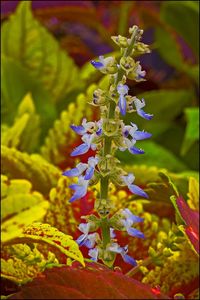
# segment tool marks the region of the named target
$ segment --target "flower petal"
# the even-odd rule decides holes
[[[80,171],[76,168],[72,168],[74,169],[68,170],[62,173],[62,175],[70,177],[75,177],[80,175]]]
[[[153,135],[152,134],[144,131],[137,131],[139,130],[135,131],[134,136],[135,139],[137,140],[141,140],[149,138]]]
[[[130,256],[126,254],[124,254],[122,253],[121,255],[123,259],[126,263],[131,264],[133,266],[137,266],[137,264],[135,260]]]
[[[86,132],[85,128],[82,126],[71,125],[70,127],[74,130],[77,134],[82,135]]]
[[[126,100],[124,96],[122,95],[120,95],[119,100],[119,106],[121,114],[124,115],[126,114]]]
[[[132,154],[144,154],[145,153],[144,150],[138,148],[134,146],[133,146],[129,148],[129,152]]]
[[[130,228],[127,230],[128,234],[134,237],[143,238],[144,238],[144,234],[140,231],[136,229],[131,227],[132,228]]]
[[[149,114],[145,112],[141,109],[139,109],[138,111],[137,109],[137,114],[143,118],[149,120],[151,120],[153,118],[153,114]]]
[[[134,194],[136,194],[145,198],[148,198],[148,195],[139,187],[136,185],[132,184],[128,186],[129,190]]]
[[[76,200],[81,198],[86,195],[87,192],[87,188],[84,186],[82,186],[74,184],[75,185],[70,185],[69,187],[75,190],[75,191],[74,195],[70,198],[69,202],[72,202]]]
[[[95,171],[94,167],[91,167],[87,169],[84,179],[87,180],[89,180],[93,177],[94,173],[94,169]]]
[[[98,62],[93,60],[90,62],[96,69],[100,69],[104,67],[104,64],[102,62]]]
[[[88,252],[88,254],[91,258],[93,261],[97,261],[98,257],[98,249],[96,248],[92,249],[91,248]]]
[[[71,156],[76,156],[84,154],[89,150],[90,147],[91,146],[85,143],[82,144],[75,148],[71,154]]]

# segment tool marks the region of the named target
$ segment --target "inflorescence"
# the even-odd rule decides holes
[[[89,158],[87,163],[79,163],[75,168],[66,171],[62,174],[69,177],[78,177],[78,182],[69,186],[74,192],[69,202],[72,202],[85,196],[89,185],[91,186],[100,183],[100,191],[99,195],[95,201],[95,206],[98,216],[92,214],[87,216],[82,216],[87,222],[79,224],[79,229],[82,233],[77,242],[80,246],[84,245],[90,249],[88,253],[92,260],[96,261],[100,259],[107,265],[112,267],[117,254],[121,255],[124,261],[136,267],[136,261],[127,254],[128,250],[128,246],[122,247],[118,244],[114,230],[125,231],[133,237],[144,238],[143,233],[133,227],[133,224],[144,221],[140,217],[133,215],[129,209],[122,209],[110,217],[111,205],[108,194],[108,189],[111,182],[116,185],[121,186],[127,186],[130,192],[148,199],[148,195],[138,186],[134,184],[135,177],[132,173],[127,174],[120,165],[120,161],[114,156],[117,150],[123,151],[127,150],[134,155],[143,154],[144,150],[136,147],[136,141],[150,138],[151,134],[147,132],[138,130],[137,125],[133,123],[126,125],[121,117],[125,116],[128,113],[136,112],[139,116],[147,120],[151,120],[154,115],[146,113],[143,109],[145,105],[144,99],[139,99],[135,96],[128,95],[129,88],[126,82],[128,78],[137,82],[144,81],[146,73],[141,67],[140,62],[133,60],[135,56],[150,52],[148,46],[140,41],[143,33],[136,25],[129,29],[130,37],[116,36],[111,38],[120,48],[120,57],[118,61],[113,57],[106,57],[100,56],[98,61],[91,61],[91,64],[102,73],[110,76],[110,84],[108,90],[96,89],[93,94],[93,98],[90,104],[100,107],[100,121],[88,122],[84,118],[81,125],[71,125],[71,127],[77,134],[81,136],[82,143],[72,151],[71,156],[78,156],[86,153],[91,149],[96,152],[95,156]],[[96,232],[100,229],[100,234]]]

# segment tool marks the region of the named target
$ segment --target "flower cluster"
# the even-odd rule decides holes
[[[89,185],[100,183],[100,192],[99,196],[95,201],[95,208],[99,217],[92,215],[86,216],[87,222],[79,224],[79,229],[83,234],[76,240],[80,246],[84,245],[90,249],[88,254],[94,260],[101,259],[106,265],[113,265],[117,253],[120,254],[125,261],[135,266],[136,261],[127,254],[128,246],[121,247],[115,238],[114,230],[120,230],[125,231],[133,237],[144,238],[143,233],[132,227],[134,223],[144,221],[139,217],[134,215],[127,209],[121,210],[110,217],[110,202],[108,192],[108,187],[111,182],[117,185],[127,187],[131,193],[138,195],[143,198],[148,198],[148,195],[138,186],[133,183],[135,178],[133,174],[127,174],[122,168],[119,161],[115,156],[116,150],[123,151],[127,150],[134,155],[143,154],[145,151],[135,146],[137,141],[150,138],[151,134],[147,132],[138,130],[137,125],[133,123],[126,125],[122,119],[127,113],[136,113],[141,117],[147,120],[151,120],[154,115],[144,112],[145,100],[128,94],[129,88],[126,82],[128,78],[137,81],[145,81],[144,77],[146,73],[141,67],[140,62],[133,59],[135,55],[150,52],[147,45],[140,42],[143,32],[136,25],[129,29],[130,38],[119,36],[111,38],[120,48],[121,57],[117,62],[116,58],[100,56],[98,61],[91,61],[91,64],[99,71],[110,76],[110,87],[106,90],[96,89],[93,94],[92,105],[99,106],[101,114],[99,121],[89,122],[84,118],[81,125],[71,125],[72,130],[81,136],[82,143],[72,151],[71,156],[77,156],[85,154],[91,149],[95,152],[95,156],[89,158],[87,163],[78,163],[76,167],[70,170],[65,171],[63,175],[71,177],[78,177],[78,182],[68,186],[75,192],[69,201],[72,202],[85,196]],[[100,229],[100,233],[95,232]]]

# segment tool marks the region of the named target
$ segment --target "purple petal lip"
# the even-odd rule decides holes
[[[90,180],[94,174],[94,168],[93,167],[89,167],[91,168],[87,169],[84,179],[86,180]]]
[[[127,231],[129,235],[134,236],[132,237],[144,238],[145,237],[143,233],[140,231],[134,228],[129,228]]]
[[[147,132],[141,131],[136,131],[134,134],[134,138],[137,140],[141,140],[149,138],[153,135],[152,134]]]
[[[104,66],[103,63],[92,60],[91,63],[96,69],[102,68]]]
[[[77,168],[72,168],[74,169],[68,170],[62,173],[62,175],[70,177],[75,177],[80,175],[79,172]]]
[[[82,126],[70,125],[72,126],[70,126],[72,130],[74,130],[77,134],[82,135],[85,133],[85,128]]]
[[[153,114],[149,114],[145,112],[141,109],[140,109],[138,110],[137,111],[138,115],[144,118],[144,119],[151,120],[153,118]]]
[[[123,259],[126,263],[133,265],[131,266],[137,266],[137,262],[130,256],[126,254],[123,254],[121,255]]]
[[[126,115],[126,100],[124,96],[122,95],[120,95],[119,101],[119,105],[120,111],[122,115]]]
[[[140,149],[136,147],[133,146],[129,149],[130,153],[135,154],[144,154],[145,153],[144,150]]]
[[[85,143],[82,144],[75,148],[71,154],[71,156],[76,156],[84,154],[89,150],[90,146]]]
[[[148,198],[148,194],[147,196],[146,192],[143,191],[139,186],[132,184],[128,186],[129,190],[134,194],[136,194],[145,198]]]

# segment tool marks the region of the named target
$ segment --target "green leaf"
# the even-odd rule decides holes
[[[4,244],[11,245],[25,243],[39,243],[43,244],[44,243],[49,245],[57,249],[68,257],[78,261],[79,262],[84,266],[85,266],[84,261],[84,259],[81,252],[80,252],[78,244],[73,240],[72,236],[68,235],[65,234],[54,227],[53,227],[48,224],[43,224],[38,222],[34,222],[34,223],[24,228],[22,233],[17,237],[16,235],[12,240],[2,241],[7,243]]]
[[[13,148],[12,147],[19,149],[21,151],[31,152],[37,147],[40,130],[40,117],[35,113],[35,109],[33,101],[31,95],[27,94],[24,98],[19,108],[18,113],[13,126],[9,128],[3,132],[1,141],[3,145]]]
[[[173,171],[179,172],[183,171],[187,169],[187,166],[181,161],[171,152],[164,148],[160,145],[151,141],[144,141],[143,147],[145,151],[145,154],[141,155],[133,155],[128,152],[129,151],[121,152],[118,151],[117,157],[123,162],[130,165],[133,164],[144,164],[148,166],[156,166],[160,168],[166,168],[166,165],[169,171]]]
[[[58,261],[53,253],[49,251],[47,256],[42,254],[37,248],[36,243],[33,247],[33,244],[28,245],[24,244],[17,244],[3,248],[6,249],[6,256],[5,254],[6,259],[1,258],[1,277],[8,280],[13,282],[19,285],[22,285],[28,282],[33,280],[33,278],[40,274],[47,268],[58,265]]]
[[[194,143],[195,141],[199,140],[199,108],[195,107],[185,108],[185,113],[187,121],[187,126],[183,142],[181,150],[181,155],[183,155],[183,157]]]
[[[18,237],[22,234],[23,230],[24,227],[36,221],[41,221],[46,213],[47,209],[49,205],[48,201],[42,201],[41,203],[37,203],[37,204],[21,212],[20,212],[2,223],[1,230],[1,235],[2,243],[4,244],[8,243],[13,239],[17,238]]]
[[[40,205],[41,202],[45,200],[41,194],[35,191],[32,191],[32,185],[29,181],[21,179],[8,180],[7,176],[1,175],[1,187],[2,191],[1,198],[1,218],[4,222],[5,217],[7,219],[12,216],[23,211],[24,210],[28,209],[35,205]]]
[[[50,224],[50,225],[55,227],[65,233],[73,235],[77,230],[78,223],[77,216],[77,214],[75,218],[75,213],[73,207],[69,201],[72,195],[72,192],[70,188],[69,190],[69,186],[72,182],[73,181],[71,179],[65,176],[61,176],[57,183],[56,187],[51,189],[48,197],[50,205],[44,218],[44,222]]]
[[[181,51],[180,46],[175,38],[175,37],[171,31],[168,31],[162,28],[156,28],[155,35],[156,41],[156,45],[157,49],[160,54],[168,64],[174,67],[178,70],[186,73],[197,83],[198,83],[199,75],[199,65],[197,64],[195,65],[191,65],[191,63],[187,63],[184,58]]]
[[[199,29],[197,25],[199,21],[199,9],[198,2],[194,1],[167,1],[163,3],[161,10],[161,17],[166,23],[174,28],[180,35],[180,36],[184,38],[185,40],[193,50],[196,55],[198,55],[199,51],[198,37],[199,35]],[[169,49],[168,47],[167,50]]]
[[[138,127],[145,130],[151,132],[155,136],[159,135],[165,131],[170,125],[172,120],[181,113],[186,105],[190,103],[191,99],[194,95],[194,92],[191,90],[186,90],[180,89],[182,90],[155,90],[136,95],[140,99],[144,98],[146,103],[145,110],[150,113],[154,114],[153,119],[149,122],[136,115],[135,113],[127,114],[125,119],[128,123],[132,121],[133,123],[133,117],[135,123],[138,124]]]
[[[86,103],[87,99],[85,95],[81,93],[77,98],[75,103],[70,103],[67,110],[62,111],[59,119],[54,122],[54,126],[49,131],[44,143],[41,148],[41,152],[43,157],[55,165],[59,165],[67,159],[67,165],[68,167],[72,161],[73,164],[73,159],[70,159],[70,154],[75,142],[79,143],[79,139],[77,135],[70,127],[71,124],[79,125],[82,121],[83,117],[90,119],[92,115],[92,111],[91,107]]]
[[[160,172],[159,175],[160,176],[160,180],[157,182],[149,183],[148,182],[147,187],[145,190],[147,193],[149,197],[149,200],[158,201],[170,202],[170,198],[173,194],[174,195],[177,197],[178,197],[179,193],[176,187],[169,177],[166,173]]]
[[[19,64],[18,62],[4,56],[2,56],[1,62],[2,75],[1,94],[2,98],[1,105],[1,114],[2,122],[7,124],[12,125],[19,105],[25,95],[30,92],[36,108],[36,112],[41,116],[41,131],[42,129],[41,138],[45,135],[50,125],[51,125],[57,114],[54,106],[52,103],[52,99],[49,93],[45,91],[41,83],[37,82],[37,80],[30,76],[26,69]]]
[[[17,150],[13,148],[9,148],[5,146],[1,146],[2,173],[6,174],[10,178],[26,179],[31,181],[34,190],[38,190],[45,195],[49,193],[50,189],[57,184],[57,180],[58,180],[61,174],[60,170],[55,167],[48,162],[39,155],[35,154],[30,155],[26,153]]]
[[[61,50],[58,43],[51,35],[34,17],[31,10],[31,1],[23,1],[19,3],[16,11],[9,20],[4,22],[2,28],[2,52],[6,57],[10,57],[19,62],[26,69],[28,74],[36,78],[40,81],[45,88],[53,97],[53,101],[56,101],[61,98],[68,92],[80,84],[76,79],[77,78],[78,70],[73,61],[63,50]]]

